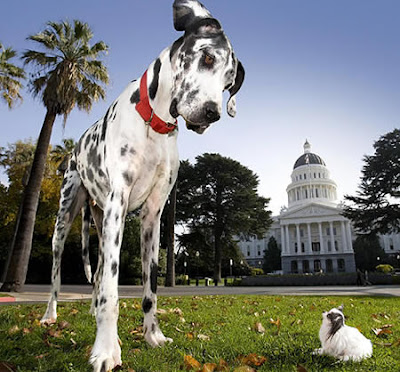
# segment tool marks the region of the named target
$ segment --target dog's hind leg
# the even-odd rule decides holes
[[[51,296],[45,313],[41,321],[43,323],[51,323],[55,321],[57,317],[56,311],[58,295],[60,290],[60,274],[61,258],[64,248],[64,244],[70,230],[73,221],[79,212],[82,205],[87,197],[87,191],[83,186],[77,170],[75,161],[71,159],[69,166],[64,176],[64,180],[61,189],[60,205],[58,213],[54,232],[52,242],[53,260],[52,275],[51,279],[52,283]]]
[[[90,228],[91,216],[90,211],[89,200],[87,199],[84,204],[82,208],[82,229],[81,233],[82,237],[82,257],[84,268],[85,274],[88,281],[90,284],[92,281],[92,275],[90,262],[89,251],[89,244]]]
[[[101,280],[103,269],[103,264],[104,258],[103,260],[102,243],[102,231],[103,211],[96,205],[90,204],[90,210],[94,220],[98,237],[98,261],[96,271],[93,278],[93,289],[91,306],[89,311],[91,315],[96,315],[96,300],[98,296],[99,288],[99,284]]]

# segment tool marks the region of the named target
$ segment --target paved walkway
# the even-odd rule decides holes
[[[173,288],[159,287],[157,295],[164,296],[227,295],[253,294],[251,295],[304,295],[331,296],[335,295],[358,296],[375,296],[400,297],[400,286],[368,286],[364,287],[350,286],[325,286],[313,287],[309,286],[289,287],[237,287],[211,286],[207,287],[201,286],[177,286]],[[47,302],[50,291],[50,285],[24,285],[24,292],[16,293],[2,293],[13,297],[9,298],[0,297],[0,304],[39,302]],[[90,299],[92,287],[89,285],[62,285],[59,297],[59,301],[66,301]],[[142,295],[142,286],[119,286],[119,295],[123,298],[140,298]]]

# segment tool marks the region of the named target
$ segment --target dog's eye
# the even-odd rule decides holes
[[[210,56],[209,54],[205,54],[204,59],[204,63],[209,66],[212,66],[214,62],[214,57]]]

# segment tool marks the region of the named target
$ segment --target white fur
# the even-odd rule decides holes
[[[361,361],[362,359],[371,357],[373,351],[372,346],[372,342],[368,339],[356,328],[348,326],[344,324],[344,314],[339,310],[334,308],[329,311],[322,314],[323,321],[319,332],[319,336],[322,346],[322,348],[316,350],[315,353],[320,354],[326,354],[334,357],[340,360],[345,361],[351,360],[356,361]],[[331,321],[328,317],[328,314],[336,314],[334,313],[343,315],[343,325],[331,338],[329,335],[332,325]]]

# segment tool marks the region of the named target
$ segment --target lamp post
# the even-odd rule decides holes
[[[233,259],[230,259],[230,277],[232,277],[232,273]]]

